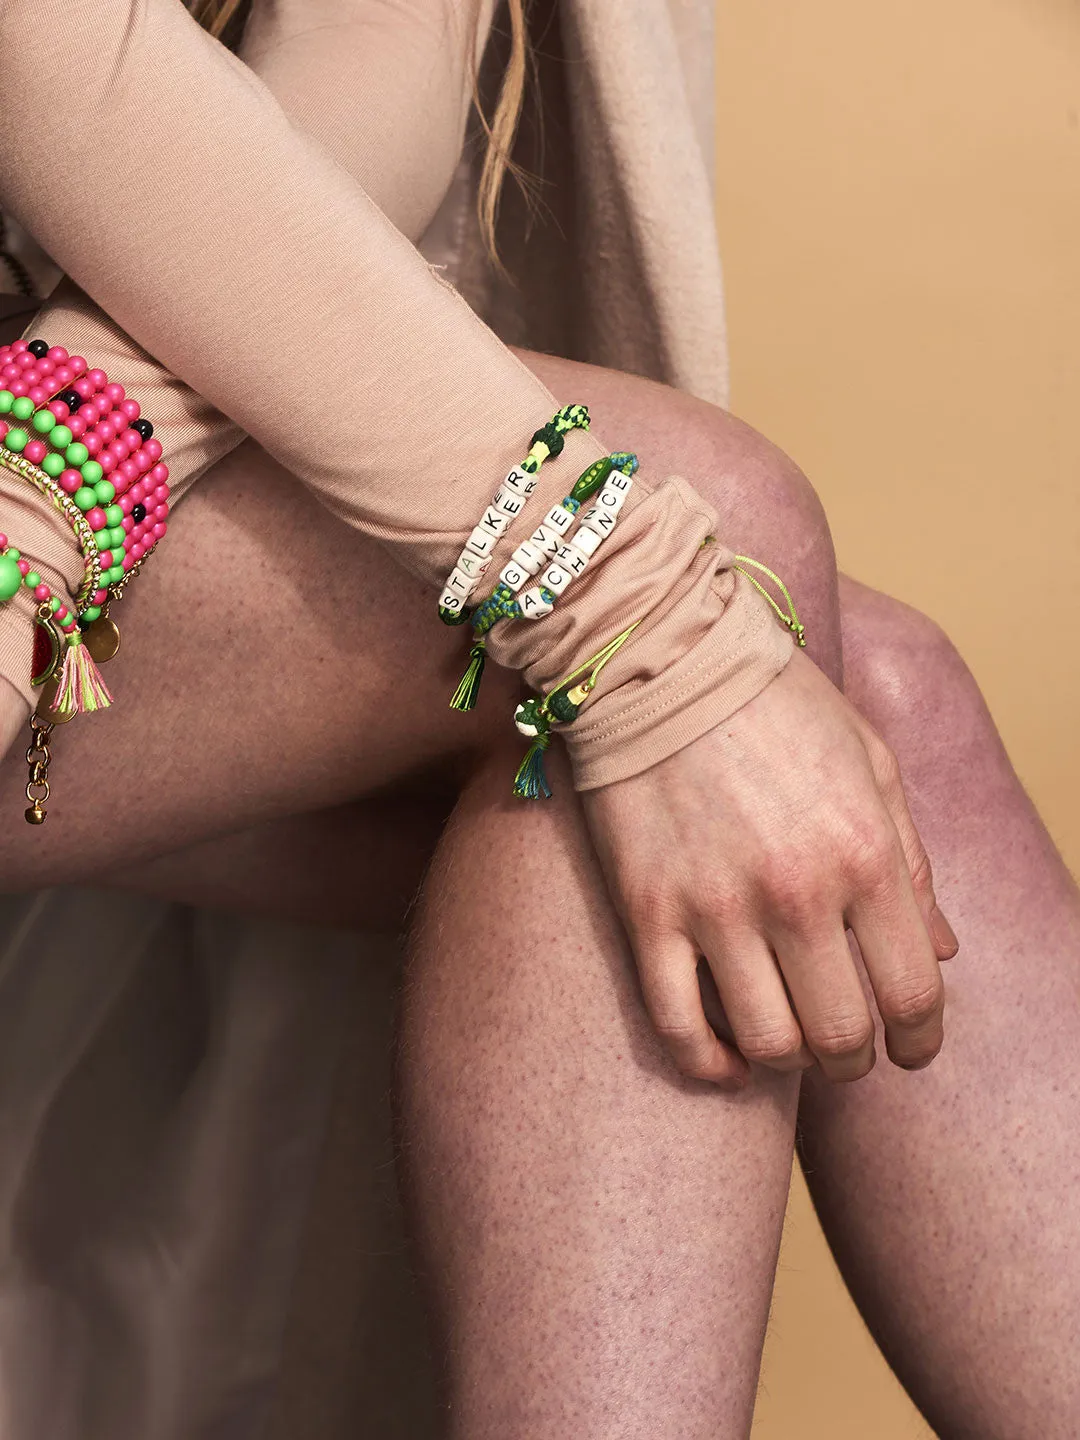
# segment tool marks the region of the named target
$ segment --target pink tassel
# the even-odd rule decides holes
[[[53,711],[66,717],[79,713],[88,713],[110,707],[113,699],[103,680],[97,667],[82,641],[82,635],[77,629],[67,641],[59,688],[52,707]]]

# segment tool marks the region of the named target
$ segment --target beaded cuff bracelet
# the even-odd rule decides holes
[[[4,537],[0,535],[0,603],[7,602],[25,586],[37,602],[32,684],[44,690],[32,723],[27,820],[38,825],[45,820],[44,802],[48,797],[49,736],[53,727],[80,713],[106,708],[113,699],[95,667],[117,654],[120,633],[108,610],[166,532],[169,510],[168,470],[150,421],[141,416],[140,405],[100,369],[90,369],[85,359],[39,339],[0,346],[0,467],[29,484],[67,519],[79,544],[86,572],[70,610]]]

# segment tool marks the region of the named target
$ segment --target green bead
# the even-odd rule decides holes
[[[124,576],[123,564],[119,564],[111,568],[108,573],[108,584],[111,585],[118,583]]]
[[[78,441],[74,441],[65,448],[64,452],[66,461],[74,468],[80,468],[89,458],[89,452],[84,444]]]
[[[53,596],[48,603],[50,611],[54,613],[60,608],[61,604],[60,598]]]
[[[57,422],[55,416],[47,409],[41,409],[36,412],[33,417],[33,426],[40,434],[46,434],[54,428]]]
[[[50,433],[50,442],[60,451],[64,451],[68,445],[72,444],[73,437],[72,433],[66,425],[58,424],[54,428]]]
[[[122,551],[125,537],[125,533],[121,525],[109,528],[108,533],[110,537],[111,547],[114,550],[118,549]]]
[[[17,561],[21,558],[21,553],[17,548],[9,547],[6,553],[12,560]]]
[[[115,487],[111,481],[99,478],[94,487],[99,504],[107,507],[115,498]],[[85,478],[87,467],[83,467],[83,474]]]
[[[101,613],[101,608],[97,606],[91,606],[84,611],[81,618],[83,623],[89,624],[99,618]]]
[[[8,431],[3,442],[8,450],[18,453],[22,451],[30,438],[27,432],[23,428],[15,427]]]
[[[5,388],[0,391],[0,414],[5,414],[10,412],[15,398],[12,393]]]
[[[122,534],[122,524],[124,516],[122,508],[116,504],[110,504],[105,509],[106,521],[110,527],[121,527]],[[95,487],[95,493],[97,493],[97,487]],[[101,499],[100,494],[97,498]]]
[[[83,486],[75,492],[74,499],[78,507],[85,512],[94,508],[97,504],[97,498],[95,492],[91,487]]]
[[[112,550],[112,542],[110,538],[110,532],[108,528],[103,528],[95,532],[94,538],[98,551]]]
[[[22,421],[29,420],[34,413],[35,407],[34,402],[27,396],[22,396],[14,399],[11,409],[13,416]]]
[[[43,582],[39,573],[30,570],[24,578],[26,586],[31,590]]]
[[[102,481],[104,473],[100,464],[95,460],[89,459],[80,466],[83,479],[88,484],[96,486]]]
[[[52,478],[58,478],[63,472],[66,467],[63,456],[55,453],[48,453],[41,462],[41,468]]]
[[[10,600],[18,591],[22,583],[22,578],[16,561],[11,557],[10,553],[0,556],[0,601]]]

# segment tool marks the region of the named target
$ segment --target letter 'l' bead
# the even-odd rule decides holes
[[[580,525],[574,533],[569,542],[587,557],[591,557],[601,543],[603,536],[592,528]]]
[[[516,518],[523,508],[526,502],[526,498],[503,486],[498,490],[493,498],[492,504],[495,509],[512,518]]]
[[[457,563],[457,569],[474,581],[481,579],[491,564],[492,556],[481,557],[466,548],[461,554]]]
[[[561,536],[573,525],[574,517],[571,512],[560,505],[552,508],[544,518],[543,525],[554,530]]]
[[[541,577],[541,585],[557,596],[570,584],[573,577],[570,571],[558,563],[552,563],[543,573]]]
[[[504,487],[512,491],[526,499],[531,496],[536,487],[537,482],[536,477],[515,467],[507,475],[503,483]]]
[[[590,558],[580,550],[571,542],[567,542],[557,551],[556,562],[569,572],[573,577],[579,575],[587,566]]]
[[[496,537],[488,531],[477,526],[471,533],[466,543],[466,549],[483,558],[491,557],[496,546]]]
[[[535,575],[543,566],[548,556],[540,549],[529,541],[523,541],[512,554],[512,561],[530,576]]]
[[[542,523],[529,538],[528,544],[537,548],[546,559],[553,558],[560,543],[560,535],[550,529]]]
[[[512,560],[501,570],[499,580],[516,593],[525,583],[529,577],[528,573]]]
[[[538,619],[550,613],[553,608],[552,602],[545,597],[540,588],[535,586],[527,589],[520,594],[518,602],[522,613],[522,618],[531,619]]]
[[[579,536],[584,530],[591,530],[602,539],[606,536],[615,528],[616,520],[616,513],[605,509],[601,510],[595,503],[589,510],[585,511],[581,517],[578,532]]]
[[[511,519],[505,514],[489,506],[485,510],[477,528],[492,536],[496,539],[502,538],[510,527]]]

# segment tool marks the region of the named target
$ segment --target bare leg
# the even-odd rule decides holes
[[[950,645],[929,621],[889,599],[846,581],[842,589],[845,660],[849,695],[899,755],[915,819],[934,859],[938,894],[962,941],[961,954],[948,968],[947,1045],[928,1071],[906,1076],[882,1065],[854,1088],[834,1088],[807,1077],[801,1115],[806,1172],[825,1228],[856,1299],[899,1376],[943,1440],[1068,1440],[1080,1433],[1080,1150],[1075,1140],[1080,1101],[1077,1042],[1080,1026],[1080,896],[1011,768],[974,681]]]

